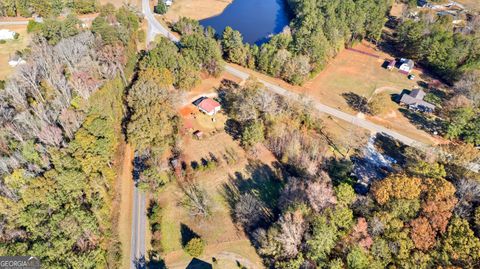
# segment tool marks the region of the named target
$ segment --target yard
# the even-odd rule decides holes
[[[476,0],[455,0],[458,2],[464,5],[465,5],[465,7],[476,10],[480,10],[480,1]]]
[[[20,34],[19,38],[16,40],[7,40],[5,44],[0,44],[0,80],[5,80],[8,76],[12,74],[15,69],[8,64],[10,57],[14,55],[16,51],[26,48],[30,40],[30,36],[28,35],[26,30],[26,26],[2,26],[0,29],[7,29],[16,32]]]
[[[343,94],[352,93],[365,97],[370,100],[375,94],[386,93],[391,95],[391,100],[384,104],[386,108],[384,113],[368,118],[374,122],[378,123],[388,128],[393,129],[428,144],[441,142],[433,138],[427,133],[418,129],[399,111],[400,107],[393,99],[404,90],[409,90],[419,87],[419,81],[428,76],[418,70],[414,70],[415,80],[409,80],[406,75],[399,73],[397,69],[390,71],[382,66],[387,59],[393,59],[390,55],[374,49],[372,44],[367,43],[362,43],[355,46],[352,50],[347,49],[342,51],[339,55],[328,64],[326,68],[315,77],[304,85],[303,92],[314,97],[327,105],[337,108],[352,114],[357,114],[347,103]]]
[[[198,219],[191,216],[179,202],[182,198],[182,193],[176,183],[171,183],[159,196],[159,204],[162,209],[162,218],[161,227],[162,235],[163,257],[168,268],[185,268],[193,259],[182,250],[183,235],[185,230],[191,230],[202,237],[207,243],[206,250],[200,259],[211,264],[212,256],[216,258],[219,268],[237,268],[236,260],[250,268],[263,268],[261,261],[250,242],[241,230],[236,227],[231,218],[231,205],[226,194],[226,186],[235,180],[267,180],[264,178],[254,179],[253,175],[259,170],[268,171],[274,170],[270,165],[276,159],[265,149],[260,150],[259,157],[263,162],[252,164],[244,150],[240,147],[239,143],[224,131],[226,116],[221,114],[214,115],[215,123],[209,115],[201,114],[193,105],[188,105],[180,111],[184,122],[188,127],[183,130],[181,147],[183,151],[183,161],[185,165],[196,169],[194,173],[200,187],[206,191],[210,199],[212,213],[209,219]],[[207,160],[213,159],[217,159],[217,165],[212,169],[198,169]],[[198,139],[191,134],[196,130],[203,131],[203,137]]]

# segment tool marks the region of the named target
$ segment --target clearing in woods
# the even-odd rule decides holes
[[[10,66],[8,62],[11,57],[15,55],[16,51],[20,51],[25,48],[26,48],[30,41],[30,37],[27,33],[25,25],[19,25],[17,26],[0,26],[0,29],[7,29],[16,32],[20,34],[18,40],[7,40],[5,44],[0,44],[0,80],[5,80],[8,76],[12,74],[15,68]]]
[[[261,261],[247,237],[233,222],[231,214],[232,204],[226,194],[226,186],[233,182],[258,180],[264,182],[264,187],[275,189],[279,188],[279,181],[274,180],[274,169],[272,165],[276,160],[270,152],[262,147],[258,152],[258,158],[261,162],[248,159],[246,152],[240,147],[239,142],[234,140],[224,130],[226,116],[222,114],[214,115],[215,121],[209,116],[201,113],[191,104],[181,109],[180,113],[186,128],[182,128],[182,163],[193,170],[194,176],[199,186],[204,189],[209,197],[212,212],[210,217],[206,219],[195,218],[179,203],[182,199],[183,195],[177,184],[172,181],[158,196],[158,201],[162,211],[161,231],[162,235],[163,257],[168,268],[175,269],[185,268],[193,259],[183,251],[182,246],[188,240],[186,231],[190,230],[199,235],[207,242],[204,254],[198,258],[211,264],[213,256],[225,269],[232,268],[237,268],[236,259],[249,268],[263,268]],[[206,161],[212,161],[213,158],[217,160],[215,167],[209,169],[201,168]],[[203,138],[197,139],[192,135],[195,130],[203,131]]]

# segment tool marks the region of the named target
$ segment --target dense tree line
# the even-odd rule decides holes
[[[44,17],[55,17],[61,14],[64,10],[68,9],[80,14],[84,14],[93,13],[98,11],[99,5],[97,0],[2,0],[0,3],[0,17],[4,16],[13,17],[17,16],[28,17],[32,16],[34,14]]]
[[[295,16],[288,29],[280,34],[273,36],[270,41],[259,46],[244,43],[240,32],[228,27],[218,36],[222,46],[223,57],[230,62],[258,70],[273,76],[281,78],[293,84],[301,84],[313,73],[319,72],[331,58],[335,56],[341,49],[365,38],[374,41],[379,41],[382,27],[386,21],[386,16],[391,4],[390,0],[334,1],[320,0],[298,1],[293,0],[289,2]],[[173,30],[181,34],[204,31],[212,33],[212,29],[204,29],[196,21],[182,17],[178,22],[173,25]]]
[[[273,37],[270,41],[260,46],[244,44],[240,33],[227,27],[222,34],[222,41],[224,56],[228,61],[261,71],[273,76],[281,78],[293,84],[301,84],[313,73],[319,72],[331,58],[335,56],[341,49],[365,38],[374,41],[379,41],[382,27],[386,21],[386,15],[391,5],[391,1],[386,0],[338,1],[315,0],[303,1],[293,0],[289,2],[295,16],[290,24],[290,28],[282,33]]]
[[[113,42],[98,31],[92,32],[86,28],[69,37],[62,36],[53,45],[42,32],[35,36],[27,56],[27,64],[18,67],[16,73],[7,80],[4,90],[0,91],[0,255],[25,255],[25,253],[39,257],[44,265],[50,268],[94,268],[95,267],[118,267],[121,253],[112,204],[115,194],[113,187],[116,177],[113,164],[114,153],[121,138],[121,122],[123,117],[123,94],[127,78],[131,75],[136,59],[136,27],[139,19],[127,9],[116,11],[109,18],[116,22],[111,30],[129,38]],[[137,24],[130,24],[131,20],[121,20],[126,17],[137,20]]]
[[[465,169],[467,163],[480,161],[480,155],[474,147],[466,145],[446,145],[436,153],[425,153],[385,138],[379,139],[376,145],[381,151],[393,153],[398,162],[387,177],[375,179],[366,195],[356,194],[351,178],[352,166],[343,164],[351,161],[347,159],[332,161],[326,157],[330,144],[321,134],[325,131],[308,105],[298,101],[288,100],[262,90],[263,86],[254,81],[249,81],[243,87],[229,85],[221,95],[224,108],[234,122],[232,134],[240,139],[245,148],[251,148],[258,143],[264,143],[278,158],[285,167],[286,177],[278,196],[269,198],[270,206],[255,192],[241,193],[232,210],[235,221],[243,227],[267,265],[273,268],[441,268],[449,267],[476,268],[480,263],[479,215],[480,190],[479,175]]]
[[[206,32],[196,30],[183,33],[180,45],[176,44],[165,38],[160,38],[155,47],[146,53],[138,63],[139,70],[137,79],[129,91],[127,100],[130,120],[127,129],[128,140],[135,145],[137,157],[141,160],[143,166],[140,177],[140,185],[144,188],[154,192],[170,180],[169,164],[165,162],[165,152],[175,147],[177,137],[179,120],[175,108],[179,102],[181,93],[192,88],[200,82],[200,71],[215,76],[219,75],[222,69],[221,64],[221,52],[219,44]]]
[[[428,14],[420,14],[419,20],[408,19],[401,23],[398,29],[398,43],[402,53],[406,56],[420,62],[449,82],[452,83],[459,79],[464,72],[480,68],[480,50],[478,49],[480,45],[478,27],[466,27],[461,31],[455,27],[450,16],[439,16]]]

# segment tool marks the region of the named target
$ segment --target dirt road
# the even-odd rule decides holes
[[[122,247],[122,268],[130,268],[130,259],[131,237],[132,216],[133,198],[134,183],[132,177],[134,152],[130,145],[126,144],[123,151],[123,157],[121,165],[121,169],[119,177],[121,182],[120,191],[121,200],[120,201],[119,232],[120,239]]]

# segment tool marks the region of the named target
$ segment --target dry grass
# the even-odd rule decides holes
[[[134,186],[132,176],[134,151],[130,145],[122,144],[122,159],[118,160],[118,178],[120,187],[119,191],[120,195],[120,202],[118,207],[119,213],[118,225],[119,237],[122,247],[122,268],[129,268],[130,264],[131,231],[132,223],[133,190]]]
[[[349,50],[344,50],[337,55],[319,74],[302,86],[293,86],[279,79],[275,79],[260,73],[234,65],[237,68],[254,76],[279,86],[313,98],[327,105],[341,110],[351,114],[358,114],[349,107],[341,93],[353,92],[368,99],[379,90],[385,91],[391,94],[399,94],[405,89],[410,89],[418,87],[417,82],[421,77],[428,78],[426,75],[416,70],[413,72],[418,78],[412,81],[407,79],[407,76],[400,74],[397,70],[389,71],[383,68],[382,65],[385,59],[392,59],[393,57],[380,51],[375,50],[373,45],[366,43],[355,45],[354,49],[378,55],[380,58],[374,57]],[[425,143],[430,144],[434,144],[440,142],[427,133],[418,129],[406,118],[398,111],[398,105],[392,101],[385,105],[393,109],[389,112],[377,117],[368,117],[368,119],[379,124]]]
[[[195,162],[200,163],[202,158],[210,159],[211,153],[221,161],[216,168],[209,171],[197,172],[195,176],[199,184],[207,193],[211,200],[211,217],[207,219],[196,219],[189,215],[187,211],[178,203],[182,198],[181,192],[177,185],[172,182],[159,196],[159,203],[162,208],[162,220],[161,224],[164,258],[168,268],[185,268],[192,258],[183,252],[181,244],[181,228],[182,224],[187,226],[202,237],[207,243],[206,251],[201,258],[207,262],[211,262],[211,257],[216,257],[222,253],[232,253],[244,259],[248,263],[254,264],[255,268],[262,268],[261,261],[245,235],[236,227],[231,218],[229,206],[223,195],[223,185],[228,182],[229,177],[239,172],[244,173],[247,178],[249,173],[244,169],[248,165],[246,152],[222,129],[226,119],[224,115],[216,115],[216,122],[212,122],[209,116],[198,113],[193,120],[194,129],[198,129],[204,131],[204,137],[200,140],[193,138],[190,131],[184,134],[182,144],[184,161],[188,166]],[[221,158],[227,151],[233,151],[237,157],[237,162],[228,164]],[[225,268],[235,268],[236,264],[227,258],[218,260]],[[264,149],[260,151],[266,156],[262,157],[262,161],[274,160],[273,155]],[[187,117],[194,117],[187,113]]]
[[[4,80],[11,74],[12,74],[15,69],[8,64],[9,58],[14,55],[16,51],[26,48],[30,41],[30,37],[27,33],[26,26],[0,26],[0,29],[8,29],[16,32],[20,34],[18,40],[9,40],[4,44],[0,44],[0,80]]]
[[[478,11],[479,9],[480,11],[480,1],[478,0],[455,0],[462,4],[466,6],[468,8],[470,8]]]
[[[136,5],[137,7],[141,7],[141,0],[101,0],[99,1],[101,5],[106,5],[104,4],[110,3],[114,5],[116,8],[120,7],[124,5]]]
[[[165,15],[165,20],[172,22],[177,21],[179,17],[187,17],[199,20],[211,17],[220,14],[233,0],[175,0]]]

